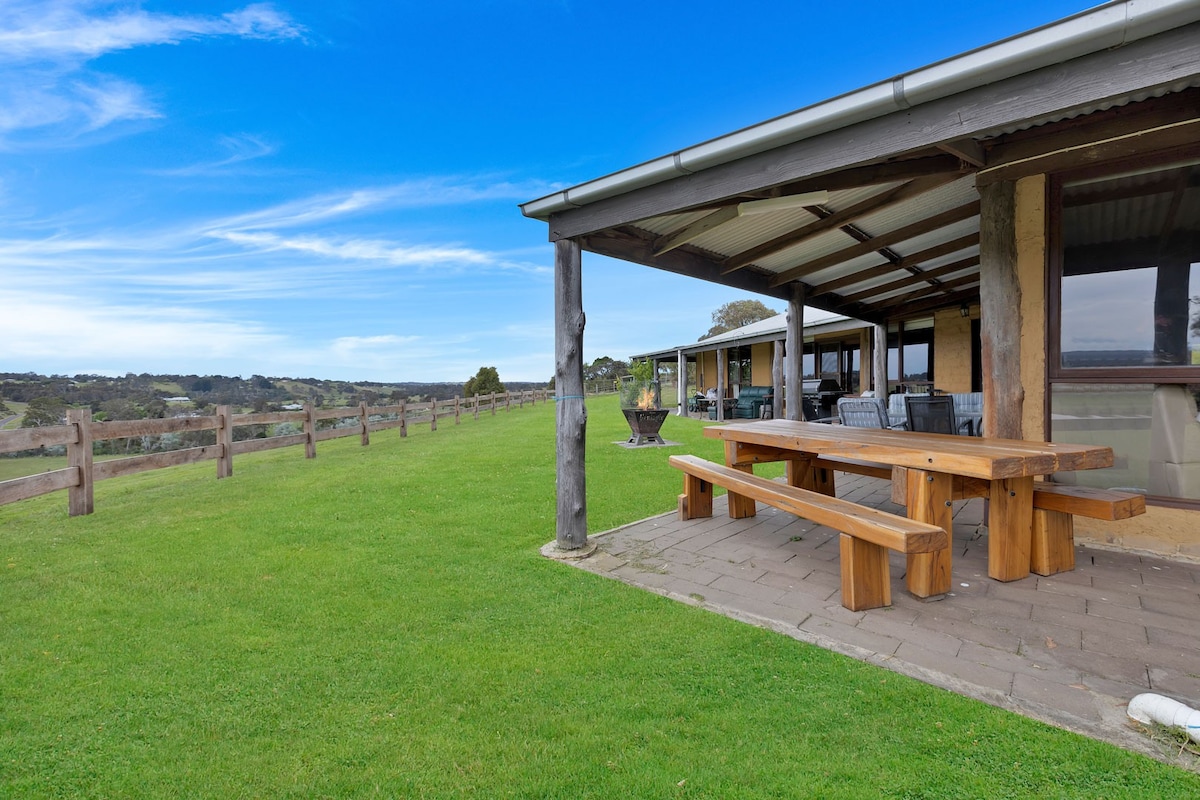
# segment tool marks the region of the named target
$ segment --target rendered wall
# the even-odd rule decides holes
[[[971,316],[963,317],[958,308],[938,310],[934,315],[934,361],[933,372],[935,386],[943,391],[953,393],[971,392]],[[978,319],[979,311],[977,306],[971,309],[971,315]]]

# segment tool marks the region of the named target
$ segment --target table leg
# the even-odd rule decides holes
[[[1033,505],[1033,477],[1025,477],[991,481],[988,527],[988,573],[991,578],[1001,581],[1014,581],[1030,575]]]
[[[948,474],[909,469],[906,478],[907,513],[911,519],[937,525],[947,531],[947,547],[940,551],[907,555],[906,583],[909,590],[916,597],[925,598],[946,594],[951,584],[952,543],[950,539],[952,534],[952,499],[953,477]]]
[[[727,496],[728,509],[730,518],[737,519],[752,517],[756,516],[756,507],[753,499],[728,491]],[[753,470],[752,464],[742,463],[738,456],[738,443],[734,441],[725,441],[726,463],[729,467],[752,474]]]

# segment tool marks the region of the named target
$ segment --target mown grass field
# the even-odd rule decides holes
[[[293,448],[238,458],[232,479],[216,481],[212,462],[98,483],[94,516],[67,518],[65,497],[58,494],[0,508],[0,797],[293,797],[768,798],[1194,797],[1200,795],[1200,777],[777,635],[543,559],[537,549],[554,537],[554,412],[539,405],[427,431],[377,433],[365,449],[354,438],[321,443],[315,461]],[[630,451],[612,445],[627,434],[613,398],[589,400],[589,513],[594,532],[673,508],[680,481],[661,449]],[[702,438],[700,423],[671,417],[663,433],[691,451],[719,459],[719,444]]]

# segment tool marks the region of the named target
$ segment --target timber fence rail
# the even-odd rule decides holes
[[[69,409],[65,425],[0,431],[0,454],[60,446],[66,447],[67,467],[0,482],[0,506],[66,489],[70,516],[93,513],[95,481],[207,460],[217,460],[217,479],[233,475],[233,456],[284,447],[304,445],[306,458],[315,458],[317,442],[358,435],[363,446],[369,445],[370,433],[395,428],[405,437],[411,424],[428,424],[436,432],[439,421],[452,419],[457,425],[467,413],[477,420],[481,414],[496,415],[498,410],[549,401],[549,391],[540,390],[377,406],[361,405],[324,409],[306,405],[303,410],[232,414],[230,406],[217,406],[215,415],[207,416],[92,422],[90,409]],[[102,441],[209,431],[215,431],[215,443],[94,462],[94,443]],[[303,432],[235,441],[234,429],[246,426],[265,426],[286,423],[302,427]]]

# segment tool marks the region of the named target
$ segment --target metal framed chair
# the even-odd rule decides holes
[[[905,397],[905,405],[909,431],[958,435],[961,429],[955,415],[953,399],[950,395],[910,395]],[[969,420],[966,420],[966,435],[973,435],[973,426]]]
[[[842,424],[853,427],[874,428],[893,428],[889,421],[886,402],[880,398],[868,397],[860,397],[852,398],[844,397],[837,400],[838,413]]]

